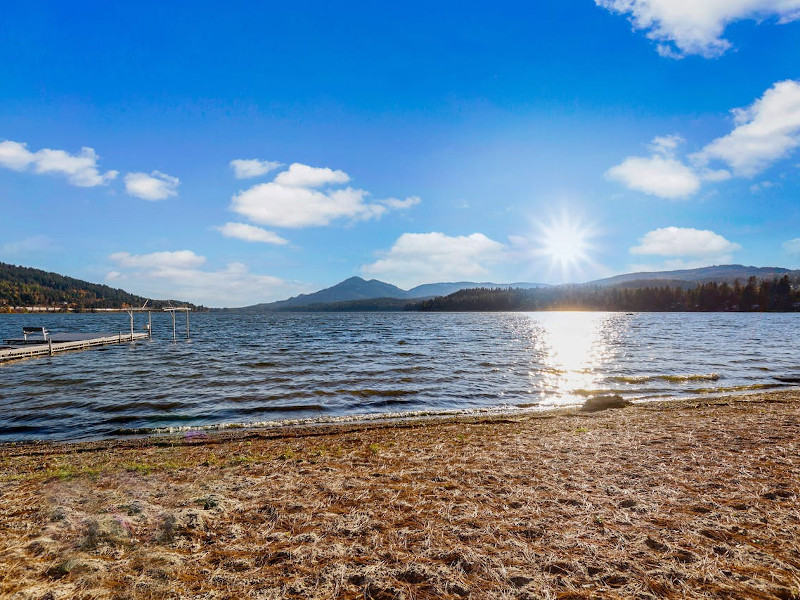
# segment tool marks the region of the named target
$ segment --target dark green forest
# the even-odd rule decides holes
[[[0,312],[8,311],[17,306],[48,306],[79,311],[101,308],[141,307],[148,299],[106,285],[96,284],[32,268],[16,266],[0,262]],[[159,308],[166,305],[166,301],[158,301],[150,300],[148,306]]]
[[[329,303],[318,303],[309,305],[290,307],[284,307],[276,309],[276,312],[397,312],[407,310],[414,310],[415,305],[405,299],[391,298],[376,298],[374,299],[363,299]]]
[[[779,279],[761,280],[751,277],[744,283],[736,281],[732,284],[711,282],[689,287],[679,285],[649,286],[615,286],[611,287],[589,286],[563,286],[533,289],[483,288],[466,289],[447,296],[423,301],[407,308],[411,310],[432,311],[519,311],[564,310],[643,311],[684,311],[699,312],[708,311],[787,312],[800,310],[800,287],[786,275]]]

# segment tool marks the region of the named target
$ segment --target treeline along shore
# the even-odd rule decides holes
[[[77,312],[134,307],[140,307],[147,302],[149,307],[156,309],[175,303],[186,305],[187,303],[175,300],[156,300],[129,293],[123,290],[29,267],[17,266],[0,262],[0,313],[21,312]],[[191,304],[194,311],[204,309]]]
[[[800,286],[795,286],[788,276],[771,280],[759,280],[752,276],[744,283],[735,280],[734,284],[711,282],[689,287],[678,285],[662,285],[639,282],[637,286],[564,286],[534,289],[484,288],[465,289],[443,297],[439,297],[406,306],[406,310],[435,311],[530,311],[553,310],[642,311],[750,311],[791,312],[800,310]]]

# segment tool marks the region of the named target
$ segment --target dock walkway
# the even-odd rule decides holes
[[[36,339],[30,336],[27,341],[20,339],[7,339],[5,345],[0,345],[0,362],[49,355],[66,351],[87,349],[93,347],[148,339],[148,333],[71,333],[69,334],[54,334],[44,341],[41,336]]]

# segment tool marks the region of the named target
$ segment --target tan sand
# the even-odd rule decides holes
[[[0,598],[346,598],[800,598],[800,391],[642,405],[589,414],[567,411],[535,415],[253,431],[196,438],[178,437],[68,445],[13,445],[0,448]]]

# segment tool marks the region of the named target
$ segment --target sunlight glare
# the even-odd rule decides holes
[[[602,359],[606,352],[604,333],[607,317],[593,313],[553,312],[535,317],[543,325],[539,333],[542,350],[545,354],[543,362],[544,369],[536,375],[543,378],[548,395],[554,399],[546,401],[553,404],[572,403],[582,400],[588,391],[596,390],[601,372]]]
[[[574,218],[564,213],[560,219],[553,219],[549,225],[540,225],[541,235],[539,239],[540,247],[540,253],[549,258],[552,267],[559,268],[562,273],[566,273],[591,261],[589,254],[592,249],[591,238],[593,234],[592,230]]]

